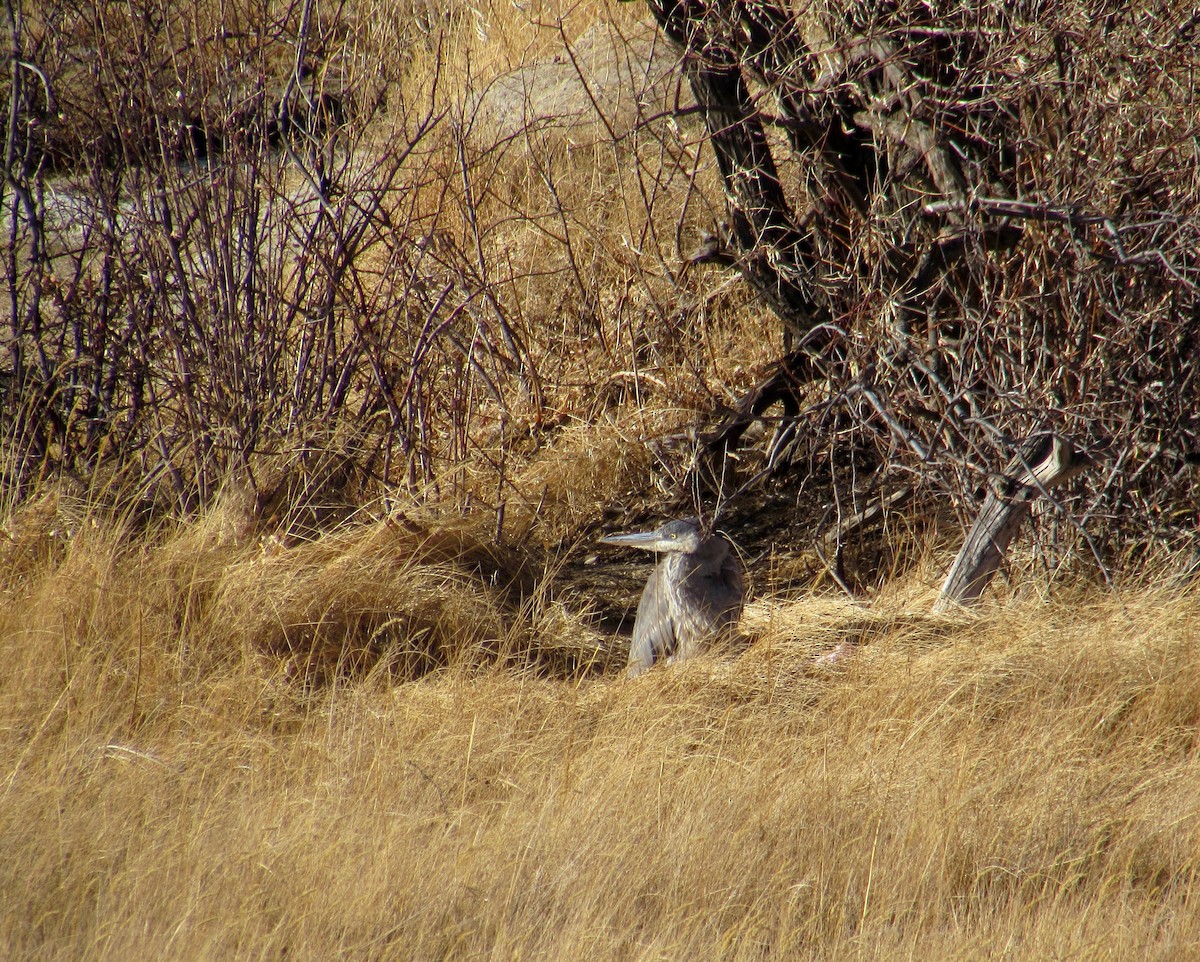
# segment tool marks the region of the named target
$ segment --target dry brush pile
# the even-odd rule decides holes
[[[565,427],[666,408],[648,438],[667,502],[752,515],[766,476],[798,492],[802,530],[845,548],[862,519],[950,504],[964,521],[1016,442],[1039,426],[1068,434],[1098,465],[1037,520],[1050,566],[1076,556],[1114,567],[1195,545],[1196,522],[1197,197],[1193,21],[1184,5],[1114,11],[1075,2],[1012,9],[905,2],[867,8],[736,2],[650,4],[658,37],[634,4],[596,22],[591,6],[510,16],[497,9],[380,2],[96,5],[9,3],[5,208],[4,490],[10,504],[60,476],[150,514],[209,505],[230,476],[252,487],[261,513],[288,533],[314,532],[383,491],[494,512],[537,504],[542,493],[515,483],[526,458],[563,441]]]
[[[649,3],[657,21],[678,46],[725,181],[729,210],[691,259],[734,266],[775,310],[796,346],[707,440],[719,456],[759,414],[780,414],[766,465],[771,472],[801,469],[837,507],[832,526],[852,528],[862,511],[893,503],[897,491],[951,499],[963,517],[1024,436],[1042,427],[1057,430],[1094,455],[1098,465],[1053,512],[1052,555],[1091,554],[1101,563],[1128,564],[1156,546],[1195,547],[1199,433],[1195,358],[1200,347],[1200,268],[1197,263],[1200,157],[1196,154],[1196,17],[1188,5],[1111,7],[1085,2],[1009,6],[904,2],[864,5],[683,0]]]

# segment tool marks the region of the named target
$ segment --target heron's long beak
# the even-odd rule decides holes
[[[658,530],[631,533],[608,535],[598,539],[600,543],[641,548],[647,550],[655,550],[661,539]]]

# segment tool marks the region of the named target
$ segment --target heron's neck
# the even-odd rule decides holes
[[[719,570],[729,553],[729,546],[723,538],[713,537],[704,542],[696,551],[672,555],[670,559],[671,565],[681,572],[691,572],[706,574]]]

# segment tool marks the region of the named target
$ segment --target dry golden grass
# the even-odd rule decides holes
[[[614,671],[598,676],[514,667],[505,650],[578,645],[588,626],[562,606],[519,607],[489,586],[462,524],[423,538],[397,522],[347,527],[309,544],[261,546],[222,513],[133,539],[116,523],[50,500],[7,523],[1,608],[0,846],[3,850],[0,956],[27,959],[223,958],[362,959],[1006,958],[1187,959],[1199,951],[1200,768],[1195,740],[1200,714],[1200,600],[1191,592],[1077,589],[1048,600],[996,604],[962,620],[926,617],[927,585],[900,587],[861,610],[833,600],[757,600],[749,615],[750,647],[628,681]],[[306,684],[288,647],[353,645],[375,638],[376,666]],[[405,645],[453,650],[433,672],[401,684]],[[815,667],[813,659],[850,635],[863,642],[839,667]]]
[[[686,427],[737,395],[781,348],[776,324],[734,279],[678,273],[679,249],[716,218],[721,199],[707,151],[648,136],[613,142],[575,127],[503,137],[474,96],[504,72],[562,57],[564,36],[579,50],[595,22],[623,38],[646,36],[644,4],[450,4],[355,2],[345,62],[392,90],[390,109],[360,144],[384,150],[430,100],[448,111],[393,219],[415,239],[447,234],[447,277],[481,258],[542,382],[538,404],[509,384],[503,402],[470,394],[472,419],[430,414],[437,469],[386,509],[312,487],[259,461],[262,505],[233,485],[199,518],[146,524],[93,506],[128,503],[94,475],[86,499],[45,487],[0,514],[0,959],[1191,959],[1200,956],[1200,777],[1199,596],[1161,587],[1001,595],[973,617],[928,616],[940,565],[919,529],[895,534],[919,557],[864,606],[835,597],[756,597],[745,618],[747,646],[628,682],[619,673],[623,641],[603,635],[588,614],[589,595],[561,574],[607,514],[663,510],[654,480],[687,468]],[[811,579],[812,559],[764,558],[754,571],[760,588]],[[679,149],[653,184],[633,158]],[[358,258],[382,277],[394,251],[383,245]],[[472,197],[461,197],[460,150],[471,155]],[[380,284],[379,304],[402,302],[409,288]],[[841,644],[857,648],[835,666],[816,662]],[[418,355],[393,343],[399,369]]]

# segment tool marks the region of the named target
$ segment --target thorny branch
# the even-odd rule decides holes
[[[1196,539],[1197,512],[1169,507],[1196,504],[1200,442],[1195,356],[1200,356],[1200,220],[1200,182],[1193,164],[1134,176],[1117,173],[1150,167],[1172,144],[1126,139],[1131,131],[1150,129],[1136,118],[1174,105],[1103,104],[1075,65],[1101,62],[1123,30],[1136,37],[1147,14],[1131,13],[1086,31],[1042,11],[1035,25],[973,4],[940,19],[915,2],[868,10],[847,3],[801,13],[781,4],[744,0],[647,0],[652,15],[678,48],[725,183],[729,221],[716,225],[686,263],[736,267],[793,334],[841,329],[785,356],[704,439],[711,456],[721,459],[738,445],[750,424],[783,405],[764,467],[747,481],[796,469],[836,484],[834,443],[868,472],[877,467],[908,483],[915,472],[927,493],[949,494],[961,517],[970,516],[973,493],[1029,431],[1049,424],[1121,465],[1077,493],[1075,512],[1109,526],[1100,539],[1111,555],[1158,537],[1176,545]],[[1149,54],[1142,68],[1187,90],[1199,59],[1192,53],[1180,60]],[[1089,164],[1081,166],[1052,146],[1066,138],[1090,146]],[[772,103],[787,146],[765,137],[763,104]],[[1090,196],[1090,204],[1056,202],[1055,196]],[[721,469],[700,463],[700,473],[719,477]],[[785,191],[784,164],[797,175]]]

